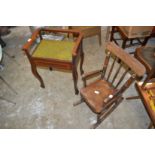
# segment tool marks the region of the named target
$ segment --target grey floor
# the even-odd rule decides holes
[[[11,33],[3,38],[7,45],[4,49],[4,53],[5,51],[3,62],[4,66],[4,70],[0,71],[0,75],[16,90],[17,94],[10,90],[6,84],[0,80],[0,96],[17,103],[13,104],[0,99],[0,128],[68,128],[74,128],[79,129],[90,128],[91,124],[96,120],[96,115],[90,111],[90,110],[84,103],[76,107],[73,107],[73,103],[80,99],[79,95],[77,96],[74,94],[73,83],[71,74],[54,70],[52,72],[47,69],[40,69],[38,70],[43,79],[45,83],[46,88],[44,89],[40,88],[39,83],[34,77],[31,72],[30,65],[27,58],[21,50],[22,46],[27,40],[31,35],[30,31],[28,27],[16,27],[11,29]],[[149,119],[141,101],[139,100],[134,100],[128,101],[124,100],[119,106],[98,128],[102,129],[133,128],[147,128],[149,123]],[[91,71],[102,67],[104,56],[105,37],[106,31],[106,27],[102,27],[102,47],[99,46],[98,42],[97,37],[87,38],[89,39],[84,40],[84,49],[85,55],[84,68],[85,72]],[[123,96],[125,97],[137,94],[135,90],[133,84]],[[82,86],[81,76],[79,76],[78,87],[81,88]],[[151,39],[148,44],[154,44],[155,40]],[[11,59],[7,54],[11,55],[16,57]],[[134,50],[132,49],[126,49],[129,50]]]

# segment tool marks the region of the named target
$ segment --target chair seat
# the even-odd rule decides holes
[[[117,90],[110,86],[110,85],[107,81],[103,80],[98,80],[96,81],[95,82],[91,84],[86,87],[82,88],[80,92],[82,96],[87,103],[88,105],[92,110],[92,111],[96,113],[100,113],[103,109],[106,104],[105,100],[110,96],[108,95],[113,95],[116,91]]]
[[[68,61],[72,61],[72,51],[74,47],[75,43],[72,41],[64,41],[48,40],[41,40],[41,41],[34,52],[32,56],[32,57],[43,58],[53,59],[60,60]]]

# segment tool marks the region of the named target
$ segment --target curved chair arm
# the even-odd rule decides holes
[[[91,72],[87,73],[86,73],[82,75],[82,79],[84,84],[84,87],[86,87],[86,80],[90,79],[97,76],[102,74],[102,70],[98,70],[94,71]]]
[[[74,56],[76,56],[77,55],[79,50],[78,49],[80,46],[82,42],[83,36],[81,32],[80,33],[78,39],[76,40],[76,44],[73,49],[72,54]]]
[[[31,38],[29,38],[27,42],[22,48],[22,50],[24,50],[25,52],[29,52],[28,51],[31,46],[36,40],[36,38],[37,38],[39,34],[41,29],[37,29],[32,35]]]

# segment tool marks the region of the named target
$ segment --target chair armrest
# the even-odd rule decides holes
[[[87,80],[96,76],[101,75],[102,71],[103,70],[97,70],[95,71],[91,71],[93,72],[86,73],[82,75],[82,80]]]
[[[31,38],[29,38],[27,42],[22,48],[22,51],[23,49],[26,53],[27,52],[33,43],[34,43],[40,32],[40,29],[38,29],[32,34]]]

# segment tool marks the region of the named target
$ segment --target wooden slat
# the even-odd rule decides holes
[[[103,77],[101,78],[105,77],[107,69],[107,67],[109,63],[109,61],[111,54],[109,51],[106,55],[105,61],[104,62],[103,71],[101,76]]]
[[[114,65],[116,61],[117,57],[115,57],[111,66],[108,76],[107,81],[108,81],[110,77],[113,70]]]
[[[121,48],[117,46],[114,42],[109,42],[106,47],[107,49],[108,50],[112,53],[116,55],[121,61],[128,65],[135,74],[140,77],[144,75],[146,71],[144,66],[137,60]]]
[[[115,74],[111,83],[113,84],[115,80],[118,75],[119,71],[120,73],[121,68],[123,65],[121,62]]]
[[[127,69],[123,74],[115,87],[116,89],[123,80],[127,73],[128,73],[129,69]]]

